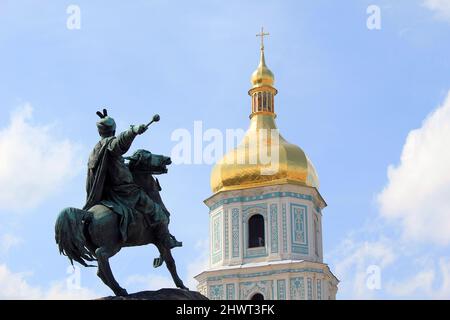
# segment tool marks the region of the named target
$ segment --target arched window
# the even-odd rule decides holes
[[[249,248],[264,247],[265,245],[264,219],[262,215],[258,214],[251,216],[248,223],[249,227],[249,231],[248,246]]]
[[[275,95],[271,94],[271,111],[274,112],[274,96]]]
[[[267,94],[265,91],[263,94],[263,111],[266,111],[267,109]]]
[[[318,228],[317,219],[315,219],[314,222],[314,241],[315,253],[318,257],[319,253],[319,239],[318,241],[319,232]]]
[[[258,98],[257,109],[258,111],[262,111],[262,99],[261,92],[258,92]]]
[[[260,293],[255,293],[251,298],[250,300],[264,300],[264,296]]]

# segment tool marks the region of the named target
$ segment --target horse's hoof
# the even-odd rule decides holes
[[[117,291],[116,296],[127,296],[128,294],[127,290],[125,289],[119,289],[121,290]]]
[[[163,263],[165,261],[161,258],[155,258],[153,263],[153,267],[156,268],[160,267]]]

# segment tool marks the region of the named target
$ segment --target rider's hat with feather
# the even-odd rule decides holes
[[[114,135],[115,133],[116,128],[116,124],[113,118],[109,117],[106,109],[103,109],[103,113],[99,111],[95,112],[100,118],[100,120],[96,123],[100,136],[104,137],[108,137]]]

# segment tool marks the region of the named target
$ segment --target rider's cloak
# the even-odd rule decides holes
[[[102,204],[121,216],[120,229],[123,240],[126,241],[128,225],[132,222],[135,212],[135,207],[139,197],[139,187],[133,183],[128,176],[132,174],[123,162],[122,155],[126,153],[130,147],[136,135],[130,129],[115,137],[104,138],[97,143],[90,155],[88,163],[88,168],[86,184],[87,199],[83,209],[87,210],[98,204]],[[108,178],[109,176],[114,178]]]
[[[104,185],[106,177],[107,169],[107,151],[109,143],[116,137],[109,137],[101,140],[95,147],[91,153],[89,159],[88,164],[88,168],[86,184],[86,188],[87,196],[86,203],[83,210],[87,210],[93,206],[100,203],[102,199],[104,199],[103,195],[104,189]]]

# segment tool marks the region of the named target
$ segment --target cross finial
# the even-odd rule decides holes
[[[264,50],[264,36],[267,36],[271,34],[267,33],[264,33],[264,29],[265,28],[261,27],[261,32],[255,35],[258,37],[261,37],[261,50]]]

